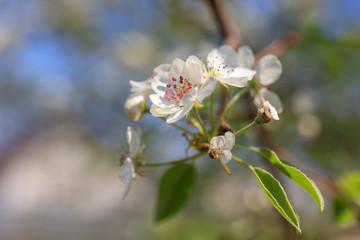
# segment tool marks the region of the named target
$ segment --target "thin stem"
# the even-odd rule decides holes
[[[204,124],[198,111],[198,108],[196,107],[194,107],[193,110],[195,116],[200,125],[203,132],[206,137],[208,138],[208,134],[207,129],[206,129]]]
[[[173,165],[185,162],[190,160],[195,159],[205,154],[207,152],[200,152],[198,153],[188,157],[183,158],[178,160],[165,162],[149,162],[143,161],[139,163],[139,166],[154,167],[160,166]]]
[[[179,125],[174,123],[171,123],[169,124],[176,128],[194,137],[196,136],[196,135],[185,128]],[[167,120],[165,118],[160,118],[165,121]]]
[[[259,148],[252,146],[247,145],[238,143],[235,143],[235,147],[236,146],[244,148],[257,152],[259,152]]]
[[[246,126],[237,131],[236,131],[234,135],[237,136],[241,135],[242,134],[248,130],[252,128],[258,124],[257,121],[254,120],[254,121],[249,124]]]
[[[232,159],[248,168],[248,169],[252,170],[253,167],[241,159],[233,155],[232,158]]]
[[[215,128],[214,127],[214,95],[213,93],[210,97],[210,117],[211,129]]]
[[[236,101],[250,89],[247,87],[246,87],[241,91],[239,92],[230,100],[225,109],[222,113],[218,119],[216,124],[212,135],[214,136],[216,133],[219,127],[227,112],[228,111],[229,111]]]

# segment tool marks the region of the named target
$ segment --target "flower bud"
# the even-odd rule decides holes
[[[147,104],[146,96],[143,94],[136,93],[131,95],[127,98],[127,99],[124,104],[124,109],[127,116],[128,117],[135,122],[138,121],[143,114]]]
[[[262,99],[263,102],[261,107],[258,112],[258,114],[256,118],[256,121],[259,123],[266,123],[270,122],[274,120],[279,120],[278,114],[276,110],[269,102],[270,101],[265,101],[265,99]]]

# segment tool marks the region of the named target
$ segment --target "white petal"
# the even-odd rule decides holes
[[[124,162],[120,168],[120,175],[122,183],[126,185],[126,189],[122,196],[121,201],[125,198],[129,191],[133,180],[134,180],[136,176],[135,171],[132,161],[130,158],[126,158],[125,162]]]
[[[231,150],[233,147],[235,143],[235,136],[232,132],[228,131],[229,132],[226,132],[224,136],[225,138],[225,143],[223,147],[221,148],[224,150]]]
[[[139,128],[134,128],[130,126],[128,126],[127,131],[127,141],[129,145],[130,151],[130,156],[134,157],[139,151],[140,146],[141,142],[141,129]]]
[[[252,79],[256,72],[252,70],[244,68],[233,68],[235,69],[230,69],[230,72],[226,75],[218,79],[220,81],[229,85],[237,87],[242,87],[246,86],[247,82]]]
[[[210,148],[215,148],[222,147],[225,143],[225,137],[223,136],[216,136],[212,138],[210,142]]]
[[[179,120],[185,116],[188,112],[190,112],[193,106],[193,103],[185,105],[181,108],[180,109],[180,110],[175,113],[169,115],[169,117],[168,117],[166,122],[170,124],[171,123],[173,123]]]
[[[160,76],[154,77],[152,81],[151,82],[151,86],[154,92],[161,95],[165,95],[164,94],[167,89],[166,86],[168,83],[170,77],[170,73],[162,73],[162,75]]]
[[[221,163],[226,164],[232,159],[232,152],[231,154],[230,150],[223,150],[223,153],[219,155]]]
[[[163,73],[164,72],[169,72],[171,67],[171,65],[169,64],[162,64],[160,65],[154,69],[153,73],[154,77]]]
[[[275,120],[279,120],[279,119],[276,109],[271,105],[269,101],[265,101],[263,105],[264,105],[263,108],[265,113],[268,118]]]
[[[163,95],[157,94],[153,94],[149,95],[149,97],[153,105],[155,105],[159,107],[169,107],[173,105],[173,102],[171,101],[166,100],[165,95],[164,97],[164,93]]]
[[[212,50],[209,54],[207,58],[207,62],[209,62],[212,66],[216,67],[220,65],[235,66],[236,64],[236,60],[237,56],[236,53],[233,48],[227,45],[223,45],[218,49],[216,48]]]
[[[276,56],[270,54],[261,58],[257,64],[256,69],[258,79],[261,84],[267,86],[275,82],[280,76],[282,72],[282,66],[280,62]]]
[[[213,77],[211,77],[207,79],[203,85],[203,86],[200,87],[197,96],[197,101],[200,103],[207,97],[211,95],[213,92],[216,86],[216,79]]]
[[[131,87],[130,91],[134,93],[142,93],[147,94],[148,91],[151,90],[151,81],[152,80],[148,79],[147,80],[139,82],[134,81],[130,80],[129,82],[130,82]]]
[[[178,58],[177,58],[175,59],[174,59],[171,65],[171,69],[170,70],[171,76],[176,77],[180,76],[184,68],[185,64],[186,63],[182,60]]]
[[[174,113],[180,110],[180,106],[178,105],[173,105],[169,107],[162,107],[156,108],[156,111],[160,114],[165,115],[163,114],[168,115]]]
[[[156,117],[166,117],[166,116],[170,114],[168,113],[164,113],[159,110],[161,110],[164,108],[160,107],[159,107],[155,105],[152,105],[149,111],[150,111],[151,114]]]
[[[254,61],[255,63],[255,58],[254,54],[249,46],[243,46],[238,49],[237,62],[237,66],[240,67],[251,69],[253,69]]]
[[[261,102],[259,106],[257,107],[261,106],[262,102],[262,98],[263,98],[270,102],[272,106],[276,109],[278,113],[282,113],[283,109],[283,107],[280,99],[277,94],[265,88],[261,88],[258,94]]]
[[[191,56],[186,60],[186,64],[182,74],[181,75],[190,82],[195,85],[196,85],[200,84],[202,80],[202,76],[203,66],[201,61],[195,56]]]
[[[181,106],[192,104],[193,104],[193,103],[196,99],[198,92],[198,88],[196,87],[189,90],[189,91],[185,93],[185,94],[180,101],[179,104]]]

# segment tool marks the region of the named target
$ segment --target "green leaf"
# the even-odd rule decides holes
[[[276,153],[269,149],[265,148],[250,148],[262,154],[266,158],[282,172],[299,185],[314,199],[319,208],[319,212],[322,212],[324,208],[324,200],[322,195],[320,191],[314,182],[298,169],[289,163],[279,158]]]
[[[158,222],[163,220],[173,215],[179,211],[185,204],[189,196],[195,181],[196,173],[195,169],[192,165],[186,164],[178,164],[168,169],[163,176],[160,182],[158,191],[158,195],[155,220]]]
[[[291,205],[283,188],[279,182],[268,172],[260,168],[250,166],[250,170],[252,171],[265,194],[274,206],[287,221],[292,225],[300,232],[301,231],[298,218]]]

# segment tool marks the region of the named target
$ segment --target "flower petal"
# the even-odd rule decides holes
[[[237,56],[236,53],[233,48],[227,45],[223,45],[218,49],[216,48],[212,50],[209,54],[207,58],[207,62],[211,64],[212,66],[217,67],[223,65],[231,66],[235,66],[236,64],[236,60]]]
[[[218,78],[218,80],[226,84],[237,87],[242,87],[246,86],[247,82],[252,79],[256,72],[252,70],[244,68],[235,68],[231,70],[230,73],[220,78]]]
[[[155,105],[159,107],[169,107],[174,104],[172,103],[174,102],[166,100],[165,96],[158,94],[153,94],[149,95],[149,97],[153,105]]]
[[[203,66],[201,61],[195,56],[190,56],[186,61],[185,67],[181,75],[190,82],[195,85],[196,85],[200,84],[202,80],[202,76]]]
[[[165,72],[169,72],[171,67],[171,65],[169,64],[162,64],[160,65],[153,70],[153,73],[154,77],[161,74]]]
[[[280,62],[276,56],[270,54],[261,58],[257,64],[256,68],[257,76],[259,80],[259,81],[262,85],[267,86],[275,82],[280,76],[282,72],[282,66]]]
[[[210,148],[215,148],[222,147],[225,143],[225,137],[223,136],[216,136],[212,138],[210,142]]]
[[[206,80],[205,81],[205,82],[199,89],[197,96],[197,101],[200,103],[207,97],[211,95],[213,92],[216,86],[216,79],[213,77],[211,77]]]
[[[233,147],[235,143],[235,136],[232,132],[228,131],[229,132],[226,132],[224,136],[225,138],[225,143],[222,148],[224,150],[231,150]]]
[[[166,122],[170,124],[171,123],[173,123],[179,120],[185,116],[188,112],[190,112],[193,107],[193,102],[190,104],[184,105],[184,106],[180,108],[180,110],[174,113],[169,115]]]
[[[130,126],[128,126],[127,131],[127,141],[129,145],[130,152],[130,156],[134,157],[139,151],[141,142],[141,130],[140,128],[136,128],[136,129]]]
[[[237,62],[237,66],[240,67],[244,68],[253,69],[254,61],[255,63],[255,58],[254,54],[249,46],[243,46],[238,49]]]
[[[185,62],[182,60],[178,58],[174,59],[171,65],[171,69],[170,70],[171,76],[176,77],[180,76],[185,66]]]
[[[271,105],[269,101],[265,101],[262,108],[264,109],[264,112],[269,119],[274,120],[279,120],[278,114],[275,108]]]
[[[146,94],[150,91],[152,90],[151,85],[151,79],[146,79],[148,80],[138,82],[130,80],[129,82],[131,86],[131,87],[130,91],[134,93],[142,93]]]
[[[232,159],[232,152],[231,154],[230,150],[223,150],[223,153],[219,155],[221,163],[226,164]]]
[[[122,196],[121,201],[125,198],[129,191],[133,180],[134,180],[136,176],[135,171],[131,158],[126,158],[126,159],[120,168],[120,176],[122,183],[126,185],[126,189]]]
[[[256,105],[259,109],[261,107],[263,98],[269,101],[272,105],[276,109],[278,113],[282,113],[283,109],[283,107],[280,99],[277,94],[265,88],[261,88],[257,95],[255,96],[254,101],[255,107]]]

